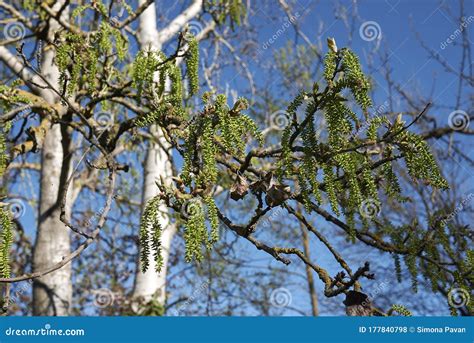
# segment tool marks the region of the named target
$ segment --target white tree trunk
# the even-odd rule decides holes
[[[175,233],[175,226],[170,224],[167,207],[163,205],[160,209],[161,215],[160,222],[163,229],[161,240],[163,259],[163,267],[161,273],[156,273],[153,252],[151,252],[149,258],[150,264],[148,269],[144,274],[141,270],[141,265],[140,261],[138,262],[133,295],[136,298],[142,298],[146,303],[154,297],[163,305],[166,299],[166,287],[167,265],[169,257],[169,251],[173,237]],[[160,176],[165,180],[169,180],[172,174],[171,163],[166,152],[156,143],[150,140],[146,156],[144,168],[144,180],[142,200],[142,212],[148,200],[149,200],[157,194],[157,187],[155,182],[160,180]],[[149,49],[157,51],[161,49],[156,22],[156,10],[153,3],[142,13],[139,19],[139,41],[142,49]],[[160,130],[156,125],[152,125],[151,132],[154,138],[160,141],[163,147],[169,146]],[[140,0],[139,5],[146,1]]]
[[[62,258],[70,253],[70,231],[60,220],[60,208],[51,210],[57,201],[63,156],[60,126],[55,124],[46,135],[41,154],[42,163],[40,187],[39,216],[37,236],[33,256],[33,272],[40,271],[62,260]],[[33,287],[33,315],[57,315],[61,316],[68,315],[72,298],[71,265],[68,264],[58,270],[35,280]],[[54,63],[55,49],[43,49],[41,68],[43,74],[52,85],[57,89],[59,77],[59,72],[57,67]],[[51,104],[57,103],[60,99],[50,90],[40,90],[40,95]],[[50,20],[49,36],[52,41],[54,32],[60,27],[56,21]],[[57,11],[64,1],[55,2],[53,10]]]
[[[155,272],[155,265],[152,251],[149,257],[150,264],[146,273],[141,272],[140,262],[138,262],[137,270],[134,287],[133,296],[148,301],[155,296],[159,303],[164,305],[166,300],[166,283],[168,263],[172,241],[176,231],[175,225],[170,223],[167,206],[162,206],[160,209],[160,222],[163,229],[161,238],[163,261],[163,267],[160,274]],[[161,143],[160,144],[150,141],[149,144],[144,169],[144,183],[142,203],[142,212],[147,201],[156,195],[158,191],[155,181],[159,181],[161,176],[167,183],[171,183],[172,168],[168,153],[171,154],[171,150],[159,127],[152,125],[151,130],[152,136]],[[166,41],[170,39],[191,19],[199,13],[202,8],[202,0],[192,2],[191,6],[173,20],[168,27],[158,32],[156,22],[156,9],[154,4],[148,7],[142,14],[139,19],[139,28],[138,32],[140,45],[142,49],[149,48],[158,51]],[[138,5],[142,5],[146,1],[140,0]]]

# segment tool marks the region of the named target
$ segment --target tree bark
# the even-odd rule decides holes
[[[165,205],[160,208],[160,222],[163,229],[161,240],[163,259],[163,267],[161,273],[156,273],[153,253],[151,252],[149,258],[150,264],[148,270],[143,274],[140,261],[138,261],[133,296],[147,302],[156,297],[160,304],[164,304],[166,300],[166,287],[167,265],[169,257],[169,250],[176,230],[174,225],[170,225],[168,214],[168,210]],[[152,140],[149,141],[144,168],[144,181],[142,199],[142,212],[147,202],[157,194],[157,187],[155,183],[161,176],[165,181],[169,180],[172,175],[172,167],[167,152],[171,153],[169,147],[160,130],[156,125],[152,125],[150,129],[153,138],[160,142],[163,148],[156,142]],[[146,9],[139,18],[139,41],[142,49],[149,49],[157,51],[161,50],[156,23],[156,11],[154,3]],[[146,1],[140,0],[139,6]]]
[[[141,270],[141,264],[138,260],[133,296],[146,302],[155,297],[163,306],[166,301],[166,281],[171,244],[176,231],[175,225],[170,223],[167,206],[163,205],[160,209],[160,222],[163,229],[161,239],[163,262],[161,273],[156,273],[153,253],[151,252],[149,258],[150,264],[148,269],[144,274]],[[150,140],[146,156],[144,168],[144,181],[142,201],[142,212],[148,200],[157,195],[158,190],[155,181],[162,179],[171,184],[172,166],[169,156],[172,152],[159,127],[153,124],[149,130],[156,141]],[[159,33],[156,24],[156,9],[154,3],[145,10],[139,18],[139,28],[138,32],[139,40],[142,49],[149,49],[159,51],[164,43],[170,39],[191,19],[199,13],[202,8],[202,0],[192,2],[184,12],[179,15],[165,28]],[[144,4],[145,0],[140,0],[139,5]]]
[[[70,231],[60,220],[60,209],[56,206],[60,185],[60,177],[63,160],[62,136],[59,124],[54,124],[46,135],[41,154],[41,172],[38,228],[33,256],[33,272],[40,271],[62,260],[62,258],[70,253]],[[33,315],[50,315],[64,316],[69,314],[72,297],[71,263],[54,272],[34,280],[33,289]],[[58,90],[59,70],[54,63],[55,49],[42,49],[41,71],[47,80]],[[49,89],[42,89],[39,94],[48,102],[53,104],[59,101],[57,95]],[[51,18],[48,36],[52,41],[54,33],[60,26],[58,22]],[[55,3],[53,10],[57,11],[64,2],[60,1]]]

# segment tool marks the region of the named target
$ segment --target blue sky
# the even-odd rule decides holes
[[[367,52],[378,44],[378,52],[387,51],[393,79],[402,85],[405,91],[410,92],[416,90],[420,92],[420,100],[429,98],[433,101],[446,107],[432,111],[439,120],[440,125],[448,125],[448,116],[455,108],[472,114],[469,103],[463,100],[458,108],[455,97],[458,85],[458,77],[447,72],[444,67],[434,60],[420,44],[420,39],[430,49],[441,56],[449,68],[458,70],[461,59],[459,46],[463,42],[459,33],[460,26],[451,16],[459,17],[460,7],[458,1],[384,1],[359,1],[357,9],[359,19],[353,24],[354,32],[350,47],[359,54],[364,70],[368,70]],[[257,83],[265,84],[269,76],[265,63],[272,63],[272,53],[296,38],[293,28],[285,29],[283,33],[279,33],[288,17],[266,2],[257,2],[252,10],[254,16],[250,18],[250,22],[258,26],[259,48],[264,51],[261,59],[250,64]],[[292,8],[292,14],[298,17],[297,22],[301,29],[315,45],[320,39],[323,43],[323,54],[327,49],[325,43],[327,37],[334,37],[339,47],[349,45],[349,31],[342,21],[335,17],[334,1],[297,1]],[[428,294],[411,295],[409,282],[399,285],[392,278],[387,289],[386,280],[379,280],[369,285],[367,291],[372,292],[377,288],[387,295],[395,288],[408,296],[403,300],[408,302],[410,297],[425,297],[429,296],[433,299],[432,308],[436,307],[437,299]],[[375,106],[381,105],[388,99],[388,90],[379,60],[372,64],[376,71],[372,76],[374,80]],[[472,166],[462,162],[460,163],[466,194],[473,190]],[[472,42],[473,2],[465,2],[466,25],[463,29],[468,31]],[[393,262],[388,256],[374,253],[375,268],[384,269],[393,267]],[[360,33],[361,27],[368,21],[381,39],[372,40]],[[329,268],[330,272],[336,272],[338,267],[330,257],[318,254],[318,262],[324,266]],[[236,88],[240,88],[249,82],[241,75],[231,75]],[[300,294],[292,299],[303,304],[308,301],[305,294]],[[472,93],[472,89],[464,83],[463,90],[464,100]],[[296,95],[297,89],[293,89],[287,92],[288,102]],[[351,12],[354,8],[351,1],[340,1]],[[447,309],[437,307],[434,313],[448,315]],[[393,108],[395,112],[405,110],[407,104],[402,104]],[[315,243],[313,250],[318,252],[325,250]],[[464,153],[472,157],[472,149],[464,149]],[[318,28],[324,22],[324,30],[320,36]],[[323,300],[321,312],[327,314]],[[468,148],[469,143],[466,138],[461,138]],[[321,283],[318,281],[318,288],[321,296]],[[460,166],[453,159],[453,167]],[[362,261],[352,261],[357,266]],[[298,43],[304,44],[300,37]],[[429,144],[440,144],[435,141]],[[270,41],[276,34],[277,38]],[[430,301],[425,300],[429,307]],[[258,257],[263,254],[257,252]],[[467,65],[473,62],[468,60]],[[343,239],[340,245],[344,246]],[[339,302],[341,299],[331,301]]]
[[[353,23],[354,33],[351,44],[352,49],[360,55],[364,69],[369,67],[365,54],[378,44],[380,52],[387,51],[390,57],[390,65],[394,79],[409,89],[416,87],[421,90],[422,95],[433,94],[432,98],[450,108],[456,106],[457,77],[449,73],[438,63],[432,59],[422,47],[416,37],[416,31],[428,47],[436,52],[446,60],[447,65],[457,70],[460,62],[460,53],[461,36],[456,36],[451,43],[447,43],[448,38],[460,28],[443,7],[448,4],[453,15],[459,16],[459,3],[455,1],[431,1],[427,0],[397,1],[359,1],[357,8],[359,19]],[[347,46],[349,32],[341,20],[335,17],[335,2],[326,0],[318,1],[299,0],[295,2],[292,12],[298,17],[297,22],[310,41],[316,44],[320,39],[323,43],[323,54],[326,50],[325,42],[327,37],[334,37],[339,47]],[[250,23],[258,27],[257,39],[260,49],[281,28],[287,17],[277,6],[275,1],[254,1],[251,12]],[[273,52],[295,38],[295,31],[289,27],[264,51],[263,59],[271,62]],[[387,86],[381,73],[372,74],[375,80],[375,95],[376,105],[383,104],[387,98]],[[233,70],[227,72],[228,81],[237,91],[245,93],[248,89],[248,83],[242,74]],[[249,60],[250,69],[258,85],[265,84],[267,76],[261,62]],[[360,33],[360,27],[369,22],[381,39],[372,40],[364,39]],[[465,6],[468,24],[465,29],[472,35],[474,18],[470,19],[469,15],[474,15],[474,2],[466,1]],[[26,214],[20,219],[29,232],[37,226],[31,209],[27,209]],[[463,162],[463,168],[466,178],[466,189],[472,189],[472,168]],[[318,255],[320,264],[330,267],[331,272],[339,270],[330,257]],[[28,193],[37,190],[25,184],[17,186],[19,192],[28,198]],[[307,301],[304,292],[296,290],[294,298],[295,303],[303,303]],[[254,253],[257,258],[266,257],[263,253],[255,251],[243,242],[246,251]],[[452,109],[447,108],[436,113],[439,118],[447,118]],[[383,258],[379,260],[379,268],[393,264],[391,259]],[[340,1],[343,6],[353,11],[352,1]],[[467,103],[463,102],[459,109],[472,113],[472,108],[467,108]],[[290,90],[286,101],[290,101],[296,94],[296,90]],[[320,23],[324,23],[324,31],[318,36]],[[374,61],[375,70],[380,70],[380,61]],[[472,89],[465,85],[464,94],[472,93]],[[465,153],[473,157],[472,149],[466,149]],[[314,245],[315,251],[323,251],[320,246]],[[404,105],[394,111],[405,109]],[[354,260],[355,266],[361,262]],[[320,281],[317,288],[321,290]]]

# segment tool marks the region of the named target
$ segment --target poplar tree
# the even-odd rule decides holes
[[[114,20],[114,7],[95,1],[88,4],[73,5],[26,2],[22,10],[36,16],[37,25],[6,3],[2,6],[25,27],[39,37],[42,45],[39,67],[31,62],[29,49],[22,43],[14,51],[0,46],[0,59],[20,78],[1,86],[0,172],[7,186],[9,166],[21,156],[34,160],[37,152],[43,154],[38,229],[33,270],[22,275],[11,275],[10,254],[15,228],[10,214],[3,207],[0,211],[0,282],[6,284],[35,278],[36,314],[67,314],[72,292],[70,262],[97,240],[118,195],[116,190],[127,186],[127,173],[135,173],[118,151],[122,149],[132,153],[138,130],[156,128],[171,154],[178,154],[184,163],[173,166],[177,171],[171,182],[168,174],[156,179],[156,194],[144,204],[139,233],[141,272],[162,273],[165,262],[163,244],[163,206],[184,231],[185,249],[183,256],[187,262],[201,262],[219,240],[221,228],[232,231],[257,249],[288,266],[294,256],[315,272],[324,286],[324,295],[331,298],[345,293],[348,300],[374,278],[368,260],[352,267],[342,252],[338,252],[314,225],[316,219],[331,223],[347,236],[348,244],[361,243],[391,254],[395,260],[397,274],[403,259],[415,286],[421,263],[444,268],[433,245],[433,235],[442,235],[443,220],[433,221],[427,231],[404,223],[378,222],[376,217],[382,205],[382,198],[402,203],[404,198],[395,164],[401,164],[412,180],[429,189],[446,190],[448,186],[424,138],[411,128],[429,109],[429,104],[409,122],[370,114],[372,85],[355,53],[346,47],[338,48],[334,39],[328,39],[322,81],[314,80],[311,89],[301,89],[288,105],[284,114],[285,126],[274,145],[265,140],[262,130],[248,114],[250,103],[243,96],[232,102],[223,93],[201,90],[199,83],[199,40],[184,27],[176,33],[178,45],[172,54],[139,43],[136,50],[123,28],[141,15],[150,4],[145,1],[133,11],[124,4],[129,16],[123,21]],[[299,222],[324,245],[340,266],[341,271],[333,275],[297,247],[277,246],[261,238],[267,229],[258,225],[276,209],[282,209]],[[105,198],[91,227],[84,228],[73,216],[73,201],[88,191],[86,182],[75,177],[78,173],[93,174],[96,182],[92,190]],[[240,1],[210,1],[205,4],[218,25],[238,25],[244,10]],[[218,192],[235,201],[255,204],[248,218],[237,220],[220,206]],[[468,289],[471,281],[463,276],[473,268],[473,256],[470,250],[463,270],[453,276],[461,288]],[[29,113],[19,136],[11,131],[25,107]],[[192,113],[186,110],[186,101],[193,97],[200,97],[200,109]],[[55,241],[58,252],[42,245],[57,233],[64,241]],[[316,135],[315,121],[320,116],[326,124],[323,135]],[[386,313],[410,314],[403,306],[395,305]],[[430,274],[430,268],[422,268],[423,275],[434,279],[444,274]],[[70,252],[69,233],[80,243]],[[97,18],[91,25],[85,19],[89,14]],[[52,289],[56,300],[46,298]],[[53,191],[45,186],[52,179]],[[3,195],[8,195],[8,186],[2,188]]]

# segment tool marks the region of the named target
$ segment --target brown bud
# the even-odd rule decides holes
[[[235,201],[237,201],[243,198],[248,192],[249,186],[247,180],[242,176],[237,174],[237,178],[235,182],[232,186],[230,192],[230,197]]]

